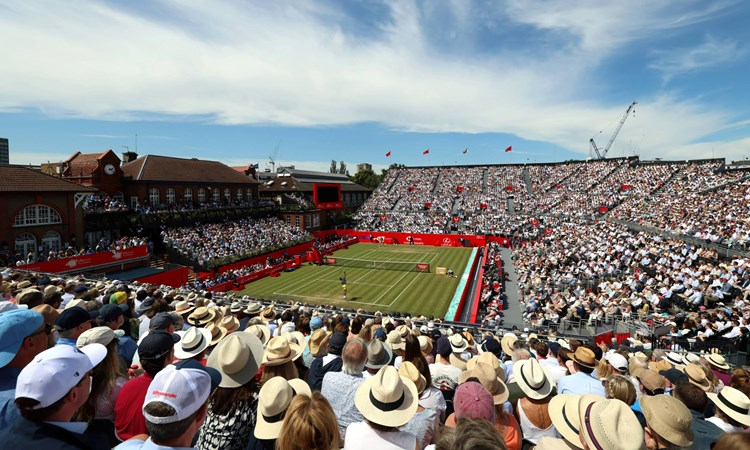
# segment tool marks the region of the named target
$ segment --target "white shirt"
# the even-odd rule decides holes
[[[417,444],[416,437],[409,433],[400,431],[394,432],[381,432],[373,429],[365,422],[357,422],[349,425],[346,430],[345,435],[345,443],[344,450],[359,450],[363,448],[370,450],[410,450],[415,449]]]

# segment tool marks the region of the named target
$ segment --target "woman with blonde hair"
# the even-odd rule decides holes
[[[334,412],[329,402],[320,392],[316,391],[310,396],[301,394],[294,397],[286,412],[279,437],[276,442],[276,450],[338,450],[340,446],[339,426]]]
[[[605,378],[602,383],[605,389],[606,398],[611,399],[617,399],[622,401],[631,407],[636,401],[636,390],[632,382],[626,377],[622,375],[612,374]]]

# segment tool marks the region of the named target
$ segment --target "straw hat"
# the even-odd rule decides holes
[[[644,431],[634,413],[624,402],[616,399],[602,399],[591,403],[582,401],[579,405],[580,427],[582,437],[589,449],[610,450],[641,450],[644,446]]]
[[[210,345],[211,339],[211,333],[204,328],[192,327],[185,331],[178,331],[177,333],[181,338],[179,342],[174,345],[174,352],[175,358],[182,360],[189,359],[201,353]]]
[[[397,330],[402,339],[405,339],[410,333],[411,335],[411,331],[407,325],[400,325],[394,329]]]
[[[118,337],[117,333],[108,327],[104,326],[92,328],[82,333],[78,338],[76,342],[76,347],[80,349],[85,346],[93,343],[97,343],[106,346],[111,342]]]
[[[211,334],[211,339],[210,346],[216,345],[228,334],[227,329],[221,326],[216,325],[212,323],[207,325],[205,329]]]
[[[426,356],[432,353],[433,347],[432,341],[429,337],[424,335],[419,335],[418,339],[420,346],[420,350],[423,356]]]
[[[464,338],[468,344],[469,347],[473,347],[475,345],[475,341],[473,336],[470,332],[466,331],[465,331],[461,333]]]
[[[710,392],[706,394],[711,401],[728,416],[738,422],[746,426],[750,426],[750,400],[745,394],[738,390],[729,386],[725,386],[718,395]]]
[[[392,359],[393,355],[392,351],[388,345],[383,343],[379,339],[374,339],[367,344],[367,361],[364,366],[369,369],[379,369],[389,364]]]
[[[514,334],[510,333],[506,333],[501,340],[501,346],[504,353],[510,357],[513,353],[513,345],[518,339]]]
[[[262,343],[256,336],[246,333],[233,333],[217,345],[209,357],[206,365],[217,369],[222,377],[219,386],[225,388],[235,388],[246,384],[257,374],[262,359],[263,351]]]
[[[687,377],[689,382],[698,386],[705,392],[708,392],[711,388],[710,382],[707,378],[706,373],[700,365],[694,363],[690,363],[685,367],[684,372]]]
[[[287,381],[282,377],[278,376],[272,378],[265,382],[258,395],[258,404],[256,422],[254,432],[254,436],[258,439],[270,440],[278,438],[281,430],[285,413],[295,395],[304,394],[310,396],[311,391],[307,383],[299,379],[294,379]]]
[[[468,344],[464,338],[462,334],[457,333],[452,335],[449,339],[451,346],[452,351],[455,353],[460,353],[468,348]]]
[[[596,358],[594,352],[590,349],[586,347],[581,346],[576,349],[575,353],[570,355],[571,359],[580,365],[585,367],[592,368],[596,368],[600,362]]]
[[[421,395],[427,387],[427,383],[425,378],[419,371],[413,363],[409,361],[405,361],[398,369],[398,374],[402,377],[408,379],[414,383],[417,389],[417,394]]]
[[[671,364],[675,366],[680,366],[684,365],[684,361],[682,356],[679,354],[675,352],[669,352],[667,355],[662,357],[663,360],[667,361]]]
[[[666,389],[666,383],[664,377],[657,373],[649,369],[642,368],[632,373],[647,390],[653,392],[659,389]]]
[[[673,366],[668,360],[664,359],[663,359],[659,361],[651,361],[648,363],[649,369],[655,372],[666,371],[672,368],[673,368]]]
[[[55,320],[56,320],[60,313],[50,305],[46,304],[35,306],[32,310],[39,312],[43,316],[45,324],[54,325]]]
[[[290,343],[299,345],[303,350],[306,344],[306,340],[304,334],[298,331],[291,332],[283,332],[282,337],[286,338]]]
[[[495,371],[498,377],[504,382],[506,381],[506,376],[505,369],[503,365],[501,365],[500,361],[493,353],[486,352],[472,358],[467,361],[467,370],[473,370],[477,363],[482,362],[492,367]]]
[[[482,385],[493,397],[494,405],[502,404],[509,399],[509,392],[507,387],[501,378],[497,376],[495,369],[489,364],[480,361],[475,364],[473,369],[462,373],[459,377],[459,383],[464,383],[470,378],[477,378]]]
[[[583,447],[577,447],[568,441],[563,439],[558,438],[546,437],[541,437],[534,448],[536,450],[575,450]],[[577,441],[580,442],[580,439]]]
[[[536,359],[532,358],[531,359],[518,361],[512,367],[514,378],[519,388],[531,399],[540,400],[545,398],[550,395],[554,387],[554,382],[552,377],[547,368],[540,365]]]
[[[326,331],[322,329],[318,329],[312,333],[308,342],[308,346],[310,350],[311,355],[314,357],[320,356],[321,350],[325,348],[328,341],[332,333]]]
[[[405,343],[401,337],[401,336],[397,330],[393,330],[387,334],[386,343],[390,346],[392,350],[405,350]]]
[[[268,343],[263,356],[262,364],[268,366],[274,366],[283,364],[295,360],[301,356],[303,349],[299,345],[290,343],[286,338],[279,336],[271,338],[271,339]]]
[[[375,375],[362,382],[356,391],[354,400],[357,408],[365,419],[382,426],[391,427],[399,427],[405,425],[415,415],[418,405],[418,397],[416,385],[410,380],[399,375],[396,369],[391,366],[385,366]]]
[[[206,307],[197,308],[188,316],[187,321],[190,325],[197,326],[204,326],[210,323],[215,319],[216,315],[216,310]]]
[[[192,312],[195,308],[195,307],[190,305],[187,301],[179,301],[175,303],[175,312],[180,315]]]
[[[273,307],[269,307],[265,309],[264,309],[261,314],[260,316],[262,320],[266,322],[270,322],[271,320],[275,319],[276,315],[276,313]]]
[[[266,325],[262,324],[254,324],[256,325],[251,325],[245,328],[244,332],[254,335],[259,338],[263,345],[267,344],[271,334],[270,329]]]
[[[725,358],[718,354],[709,354],[704,356],[705,358],[713,367],[724,370],[728,370],[730,367],[726,362]]]
[[[466,371],[467,369],[467,361],[457,356],[453,353],[452,352],[449,356],[449,361],[451,365],[458,368],[462,371]]]
[[[603,400],[603,397],[593,394],[579,395],[581,394],[560,394],[555,396],[550,400],[548,408],[549,414],[554,426],[563,438],[576,447],[582,449],[583,445],[580,440],[579,434],[581,420],[579,414],[579,406],[581,402],[592,403],[596,401]]]
[[[239,328],[240,324],[239,320],[235,317],[231,315],[226,315],[228,316],[223,317],[219,323],[219,326],[225,328],[227,331],[227,333],[231,333],[235,331]]]
[[[687,365],[691,363],[696,363],[700,360],[700,356],[696,354],[692,353],[686,353],[683,357],[683,361],[684,365]]]
[[[657,434],[669,442],[680,447],[688,447],[692,446],[694,439],[692,428],[692,415],[687,407],[679,400],[673,397],[662,394],[654,396],[649,396],[645,395],[640,398],[640,405],[648,426]]]
[[[239,302],[235,301],[236,302],[232,302],[230,306],[230,313],[238,313],[242,311],[242,306]]]
[[[248,315],[256,315],[260,313],[263,309],[261,304],[256,302],[252,302],[247,305],[243,312]]]

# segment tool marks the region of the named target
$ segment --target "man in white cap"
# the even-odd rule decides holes
[[[149,436],[144,442],[145,435],[140,435],[117,446],[116,450],[143,449],[176,449],[193,448],[191,444],[206,417],[208,408],[208,398],[221,381],[221,375],[216,369],[205,367],[195,360],[186,360],[173,365],[168,366],[157,374],[149,385],[148,392],[143,404],[142,410]]]
[[[79,349],[69,346],[56,346],[41,353],[20,372],[17,382],[15,402],[21,416],[8,428],[0,432],[0,440],[4,448],[105,449],[109,446],[104,436],[86,433],[87,423],[71,422],[75,413],[88,399],[91,388],[90,371],[107,356],[107,348],[100,344],[90,344]]]

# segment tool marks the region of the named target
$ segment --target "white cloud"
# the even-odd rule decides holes
[[[526,139],[553,143],[586,154],[590,135],[621,115],[630,98],[617,105],[602,104],[592,96],[591,85],[603,82],[592,77],[600,62],[627,43],[715,17],[729,2],[654,2],[642,0],[627,3],[550,1],[538,2],[511,1],[497,16],[541,30],[555,31],[555,51],[542,55],[527,54],[523,48],[494,55],[444,55],[430,46],[419,8],[412,2],[395,2],[377,40],[346,34],[338,23],[342,13],[315,3],[194,2],[185,0],[165,0],[157,4],[175,13],[161,17],[148,17],[105,3],[36,2],[8,0],[0,17],[0,52],[4,59],[0,85],[13,88],[0,90],[0,110],[36,107],[52,115],[127,120],[155,114],[209,116],[225,124],[270,123],[301,126],[323,126],[375,121],[397,129],[433,132],[504,132]],[[682,99],[666,94],[642,98],[638,116],[628,122],[616,144],[642,141],[656,153],[684,146],[726,125],[733,113],[705,108],[698,100]],[[453,10],[459,26],[472,26],[468,10],[454,1]]]
[[[746,49],[740,46],[737,40],[731,39],[717,39],[708,35],[702,43],[694,47],[678,48],[667,50],[655,50],[651,52],[652,61],[649,65],[649,68],[659,71],[667,81],[675,76],[730,64],[736,62],[747,53]]]

